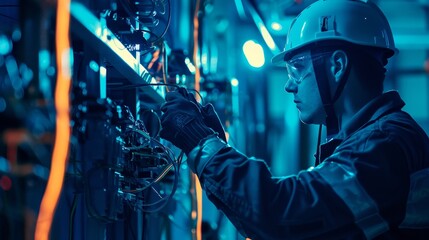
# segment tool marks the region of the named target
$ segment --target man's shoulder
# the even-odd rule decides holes
[[[412,117],[407,113],[401,110],[397,110],[384,115],[376,120],[368,122],[348,137],[344,142],[351,142],[355,144],[360,143],[358,142],[366,143],[377,140],[381,142],[389,143],[387,142],[404,145],[413,144],[417,142],[421,145],[429,148],[429,139],[426,133]]]
[[[429,139],[427,134],[419,125],[408,113],[398,110],[400,111],[394,111],[368,124],[354,133],[348,140],[351,140],[347,144],[354,143],[356,147],[362,150],[369,148],[373,149],[377,148],[397,150],[402,149],[401,151],[408,156],[412,156],[412,158],[429,158]]]
[[[427,134],[417,122],[407,113],[403,111],[395,111],[388,114],[379,119],[375,123],[377,127],[380,131],[388,134],[393,136],[400,136],[416,138],[421,138],[426,139],[428,138]]]

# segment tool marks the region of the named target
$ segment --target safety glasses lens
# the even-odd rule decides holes
[[[287,70],[289,78],[293,80],[297,83],[300,83],[305,76],[310,72],[311,64],[307,62],[307,63],[303,61],[296,61],[292,62],[287,62],[286,65]]]
[[[331,54],[332,53],[326,52],[315,55],[314,54],[311,58],[311,55],[304,55],[296,56],[291,59],[288,61],[286,61],[286,66],[288,74],[288,77],[292,80],[293,80],[298,84],[311,73],[312,69],[312,59],[318,59],[323,58]]]

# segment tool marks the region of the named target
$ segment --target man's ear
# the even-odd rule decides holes
[[[331,73],[336,82],[339,82],[345,73],[347,67],[349,63],[347,54],[342,50],[335,50],[337,51],[333,52],[330,58],[331,68]]]

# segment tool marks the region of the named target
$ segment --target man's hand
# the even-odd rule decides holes
[[[196,100],[193,94],[189,93],[185,88],[179,87],[177,91],[178,92],[183,96],[189,100],[197,105],[202,114],[204,123],[209,127],[215,131],[221,139],[227,142],[225,131],[216,111],[215,110],[212,104],[207,104],[203,106],[199,103]]]
[[[206,125],[211,128],[217,133],[218,133],[219,138],[220,138],[226,142],[227,142],[225,131],[216,111],[211,103],[207,104],[201,108],[202,116],[203,114],[203,119]]]
[[[187,154],[195,147],[197,146],[200,141],[210,135],[215,134],[215,132],[205,124],[203,118],[199,105],[194,102],[183,95],[178,91],[174,91],[172,92],[168,92],[165,97],[166,103],[164,103],[161,109],[164,113],[161,118],[162,129],[160,133],[161,137],[171,142],[176,146],[183,150]]]

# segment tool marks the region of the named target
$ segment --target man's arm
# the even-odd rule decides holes
[[[406,199],[408,189],[407,170],[401,167],[402,163],[394,162],[404,156],[401,148],[388,141],[383,133],[375,133],[367,136],[367,140],[357,143],[352,141],[311,171],[302,171],[297,175],[277,179],[273,178],[265,162],[247,157],[217,138],[209,137],[190,152],[188,162],[200,178],[201,183],[211,201],[228,216],[231,221],[244,235],[256,239],[271,239],[298,238],[345,236],[359,238],[373,238],[389,230],[389,225],[394,224],[402,218],[397,212],[403,213]],[[375,145],[370,148],[363,146],[369,141]],[[390,216],[387,213],[395,208],[395,213]]]

